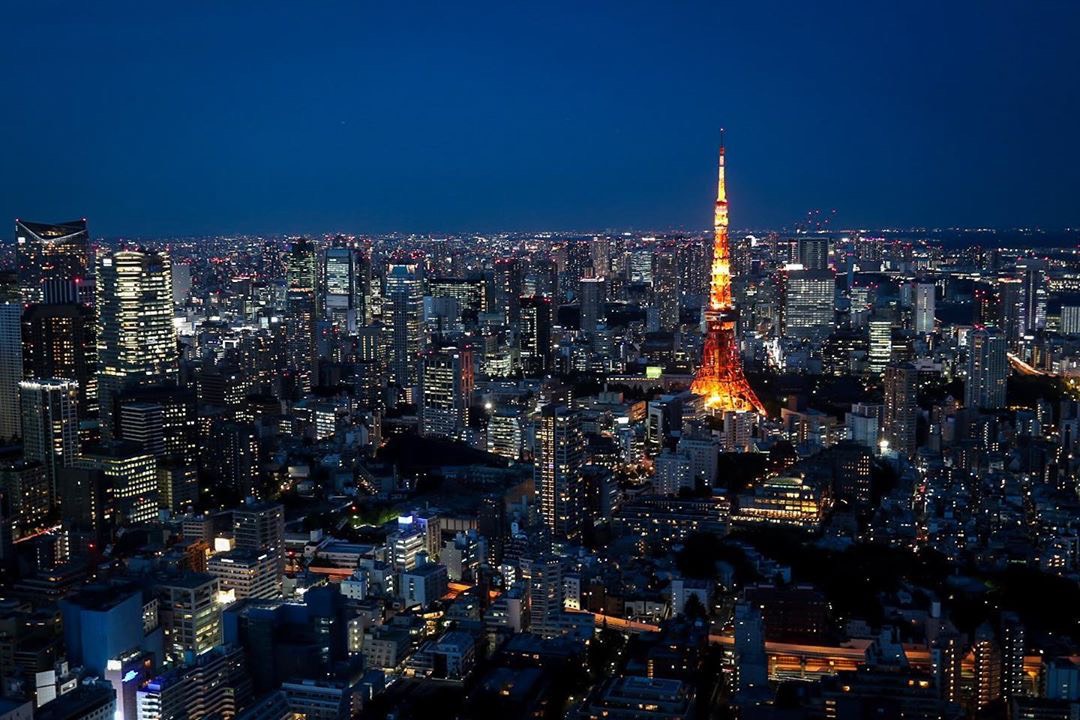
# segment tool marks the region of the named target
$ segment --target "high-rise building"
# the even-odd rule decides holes
[[[100,489],[104,491],[109,506],[106,510],[117,525],[134,525],[151,522],[157,517],[159,500],[156,458],[135,443],[119,440],[115,440],[91,446],[85,449],[75,464],[79,468],[98,471],[103,484]],[[66,502],[61,488],[61,506]]]
[[[602,278],[581,278],[579,285],[580,305],[581,309],[580,328],[584,333],[595,334],[599,325],[605,320],[606,289],[606,280]]]
[[[170,258],[163,252],[123,250],[99,256],[97,270],[97,307],[99,315],[96,337],[98,360],[98,388],[102,435],[108,439],[114,435],[116,427],[116,398],[122,391],[134,387],[175,384],[178,376],[178,353],[175,329],[173,323]]]
[[[446,347],[430,350],[424,353],[422,360],[420,419],[422,434],[458,438],[468,429],[470,420],[470,405],[474,382],[473,357],[471,348],[467,347]]]
[[[217,553],[208,560],[207,572],[220,580],[221,591],[233,593],[237,601],[248,598],[269,599],[280,597],[282,588],[278,576],[278,565],[276,559],[268,553],[240,549],[231,551]]]
[[[1025,694],[1024,680],[1025,676],[1024,664],[1026,647],[1025,640],[1025,629],[1018,616],[1010,611],[1002,613],[999,636],[1001,648],[1002,670],[1002,694],[1007,700]]]
[[[887,366],[885,370],[884,387],[884,403],[885,407],[884,426],[884,437],[895,452],[912,457],[917,449],[916,436],[916,424],[918,411],[917,398],[917,371],[911,363],[895,363]]]
[[[530,631],[542,637],[554,637],[559,635],[561,630],[559,621],[564,611],[563,594],[563,575],[561,563],[557,557],[546,556],[541,559],[528,562]]]
[[[597,236],[593,238],[591,245],[592,267],[594,276],[600,278],[604,278],[608,277],[611,271],[611,242],[609,238],[605,236]]]
[[[323,305],[327,318],[339,332],[354,332],[358,322],[358,317],[362,318],[362,308],[357,307],[357,301],[363,297],[359,289],[363,267],[357,251],[349,247],[330,247],[325,252],[323,259],[324,294]]]
[[[187,389],[176,387],[152,387],[136,389],[123,393],[118,400],[119,414],[118,436],[138,444],[157,458],[159,497],[161,505],[180,512],[198,499],[197,463],[198,459],[198,428],[196,422],[196,407],[194,393]]]
[[[408,391],[419,383],[420,356],[424,346],[423,323],[423,291],[418,265],[392,264],[388,268],[385,280],[384,321],[389,336],[388,349],[388,367],[391,380]]]
[[[822,340],[833,332],[834,325],[834,312],[835,278],[831,270],[797,270],[785,270],[784,333],[789,336]]]
[[[172,268],[172,286],[173,300],[174,304],[181,305],[185,304],[190,297],[192,289],[192,282],[191,265],[188,263],[175,263]]]
[[[551,331],[553,323],[554,308],[550,298],[543,296],[520,297],[520,309],[521,317],[519,337],[522,368],[529,374],[541,374],[549,370],[552,365]]]
[[[288,366],[295,373],[297,389],[303,394],[309,393],[317,382],[318,368],[318,358],[316,340],[318,314],[316,292],[317,282],[316,251],[312,242],[304,237],[293,242],[288,254],[286,275],[287,283],[286,301],[288,337]]]
[[[1006,338],[996,330],[980,329],[971,333],[969,341],[965,387],[965,405],[970,408],[997,409],[1005,407],[1008,369]]]
[[[997,322],[1008,344],[1017,343],[1026,330],[1024,325],[1027,311],[1024,305],[1025,296],[1024,291],[1024,283],[1020,278],[1006,277],[998,280],[997,289],[998,315]]]
[[[914,292],[915,296],[914,301],[914,328],[917,333],[924,334],[934,333],[935,327],[936,307],[935,284],[919,282],[915,284]]]
[[[735,670],[734,687],[738,693],[747,694],[768,688],[768,660],[765,650],[765,632],[761,611],[748,602],[740,602],[735,605],[734,618],[734,642]]]
[[[24,376],[21,328],[22,304],[13,302],[0,304],[0,438],[8,439],[17,437],[21,430],[21,417],[19,409],[19,399],[18,385]]]
[[[664,332],[673,332],[679,327],[680,298],[679,285],[679,275],[676,255],[674,249],[668,248],[655,256],[655,263],[653,281],[653,295],[657,318],[657,330]]]
[[[170,720],[176,718],[235,717],[250,702],[252,695],[252,677],[249,673],[243,647],[229,645],[215,648],[193,658],[182,666],[170,668],[166,673],[148,679],[138,686],[136,693],[137,720]]]
[[[824,270],[829,268],[829,238],[819,236],[800,236],[798,240],[798,262],[807,270]]]
[[[89,238],[85,219],[59,224],[48,224],[16,220],[16,247],[19,281],[23,300],[26,304],[49,303],[72,303],[93,304],[94,295]]]
[[[80,411],[85,417],[97,414],[97,394],[95,326],[94,310],[86,305],[74,304],[41,304],[28,307],[22,317],[23,351],[23,366],[26,377],[43,378],[64,378],[78,382]]]
[[[516,412],[505,410],[494,413],[489,419],[487,429],[487,448],[488,452],[515,460],[520,459],[523,436],[520,417]]]
[[[994,637],[993,630],[985,623],[976,630],[972,649],[973,661],[973,675],[972,704],[976,711],[982,711],[999,700],[1002,694],[1001,679],[1001,658],[1000,649]]]
[[[581,534],[584,511],[584,485],[581,472],[585,448],[579,413],[564,406],[549,404],[542,408],[536,435],[536,445],[534,465],[536,492],[539,498],[540,514],[553,539],[577,539]]]
[[[494,287],[493,298],[493,311],[502,313],[504,325],[512,329],[516,328],[520,318],[520,305],[519,300],[524,291],[525,269],[523,261],[517,258],[501,258],[495,261],[493,283]]]
[[[29,535],[43,528],[49,518],[53,493],[51,479],[42,463],[14,458],[2,458],[0,462],[0,566],[6,565],[12,557],[4,552],[10,542]]]
[[[1080,335],[1080,305],[1067,305],[1062,305],[1060,319],[1059,332],[1063,335],[1067,335],[1071,336]]]
[[[868,324],[869,332],[869,345],[867,369],[872,374],[881,374],[892,359],[892,322],[884,319],[870,320]]]
[[[165,650],[172,657],[180,661],[187,654],[198,656],[221,644],[223,635],[222,620],[222,607],[219,601],[220,581],[217,577],[203,573],[190,573],[182,577],[161,582],[156,587],[161,623],[165,633]]]
[[[1041,267],[1030,267],[1025,270],[1023,277],[1023,306],[1024,310],[1023,327],[1025,332],[1032,332],[1046,327],[1046,302],[1047,296],[1045,272]]]
[[[281,505],[272,503],[247,503],[233,511],[233,527],[236,549],[253,551],[261,554],[265,553],[276,559],[277,567],[275,578],[276,593],[280,594],[284,575],[285,561],[284,528],[284,509]]]
[[[45,467],[50,483],[50,495],[55,504],[60,468],[73,466],[79,453],[78,399],[79,385],[73,380],[51,378],[42,380],[26,380],[19,384],[22,419],[22,435],[24,456],[27,460],[40,463]]]

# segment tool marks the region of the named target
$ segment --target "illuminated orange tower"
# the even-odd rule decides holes
[[[704,397],[706,408],[715,412],[752,410],[764,415],[766,411],[749,384],[744,374],[735,337],[736,311],[732,301],[730,248],[728,234],[728,207],[725,184],[725,152],[722,138],[719,156],[718,186],[714,218],[714,235],[709,304],[705,311],[706,331],[701,363],[691,387],[692,392]]]

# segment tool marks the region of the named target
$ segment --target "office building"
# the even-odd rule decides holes
[[[16,220],[16,249],[19,283],[24,304],[51,303],[79,303],[92,306],[94,300],[90,256],[89,237],[85,219],[57,224],[50,224]]]
[[[75,463],[76,468],[100,472],[101,487],[109,501],[108,511],[114,513],[112,520],[119,525],[134,525],[150,522],[157,518],[159,503],[157,468],[157,459],[134,442],[115,440],[88,446]],[[62,486],[58,491],[63,505],[66,501]]]
[[[318,358],[316,342],[317,326],[317,283],[316,250],[312,242],[305,238],[299,238],[292,243],[287,256],[286,278],[287,282],[286,305],[286,326],[288,330],[287,351],[288,368],[295,374],[296,389],[303,394],[309,393],[318,380]]]
[[[73,466],[79,453],[79,436],[78,413],[79,386],[74,380],[54,379],[28,380],[19,383],[24,458],[45,466],[51,487],[51,496],[55,503],[59,468]]]
[[[194,658],[189,664],[171,669],[164,674],[151,678],[137,690],[138,720],[169,720],[187,718],[235,717],[252,699],[252,682],[242,648],[229,646],[215,648]]]
[[[494,263],[493,286],[493,312],[501,313],[504,326],[514,331],[520,321],[520,298],[524,294],[525,264],[520,258],[500,258]]]
[[[284,574],[285,558],[284,531],[284,506],[272,503],[258,503],[252,502],[243,505],[233,511],[233,529],[236,549],[246,550],[268,555],[276,560],[277,568],[275,576],[276,593],[280,594]]]
[[[408,393],[419,383],[420,358],[425,342],[423,331],[423,291],[418,265],[392,264],[388,268],[385,280],[383,319],[388,336],[388,367],[390,378]]]
[[[163,252],[123,250],[99,256],[97,267],[97,296],[98,326],[96,335],[98,364],[98,389],[102,435],[106,438],[114,437],[117,421],[116,400],[120,393],[133,387],[156,385],[175,385],[178,375],[178,353],[175,329],[173,323],[170,258]]]
[[[322,302],[326,317],[338,332],[353,333],[357,326],[357,312],[356,301],[362,294],[358,291],[357,254],[354,249],[347,247],[331,247],[326,249],[323,259],[324,296]]]
[[[78,382],[80,412],[89,418],[97,414],[97,394],[95,324],[94,310],[86,305],[76,304],[44,304],[27,307],[22,319],[24,373],[29,378],[63,378]]]
[[[17,437],[21,431],[21,415],[19,409],[19,394],[18,385],[24,376],[21,327],[22,305],[18,303],[0,303],[0,438],[9,439]]]
[[[429,350],[423,354],[422,363],[420,418],[422,435],[462,438],[468,429],[470,422],[470,408],[474,383],[473,355],[471,348],[467,347],[446,347]]]
[[[580,330],[591,335],[596,333],[599,325],[605,322],[606,298],[606,280],[602,278],[581,278],[579,285],[580,309]]]
[[[551,332],[554,319],[554,305],[549,297],[536,295],[519,298],[521,318],[519,336],[521,363],[524,371],[531,375],[543,374],[551,369],[553,353]]]
[[[798,262],[807,270],[825,270],[829,268],[829,241],[828,237],[812,236],[802,236],[797,239],[798,251]]]
[[[832,332],[834,327],[835,279],[831,270],[815,270],[796,269],[785,271],[784,324],[784,334],[794,337],[822,340]]]
[[[247,598],[266,599],[273,599],[281,596],[281,585],[278,579],[278,563],[276,558],[269,553],[238,549],[232,551],[216,553],[207,562],[207,572],[220,580],[220,588],[222,592],[232,595],[234,600],[242,600]]]
[[[159,615],[165,635],[165,650],[172,658],[183,658],[187,652],[199,655],[222,643],[222,608],[219,601],[220,581],[216,576],[200,573],[190,573],[181,577],[163,580],[157,584],[155,589],[159,604]]]
[[[869,321],[868,325],[869,331],[869,345],[867,369],[871,375],[880,375],[892,359],[892,323],[888,320],[877,319]]]

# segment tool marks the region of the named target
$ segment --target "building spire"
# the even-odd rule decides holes
[[[722,203],[726,205],[725,164],[724,128],[720,128],[720,142],[718,164],[718,181],[716,202],[718,206]],[[726,211],[724,214],[726,220]]]

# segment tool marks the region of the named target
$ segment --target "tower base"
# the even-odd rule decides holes
[[[754,411],[762,415],[766,414],[764,407],[750,386],[743,372],[734,333],[734,320],[727,313],[710,311],[707,317],[707,329],[702,356],[702,363],[691,386],[691,392],[704,397],[705,409],[714,412],[737,411]]]

